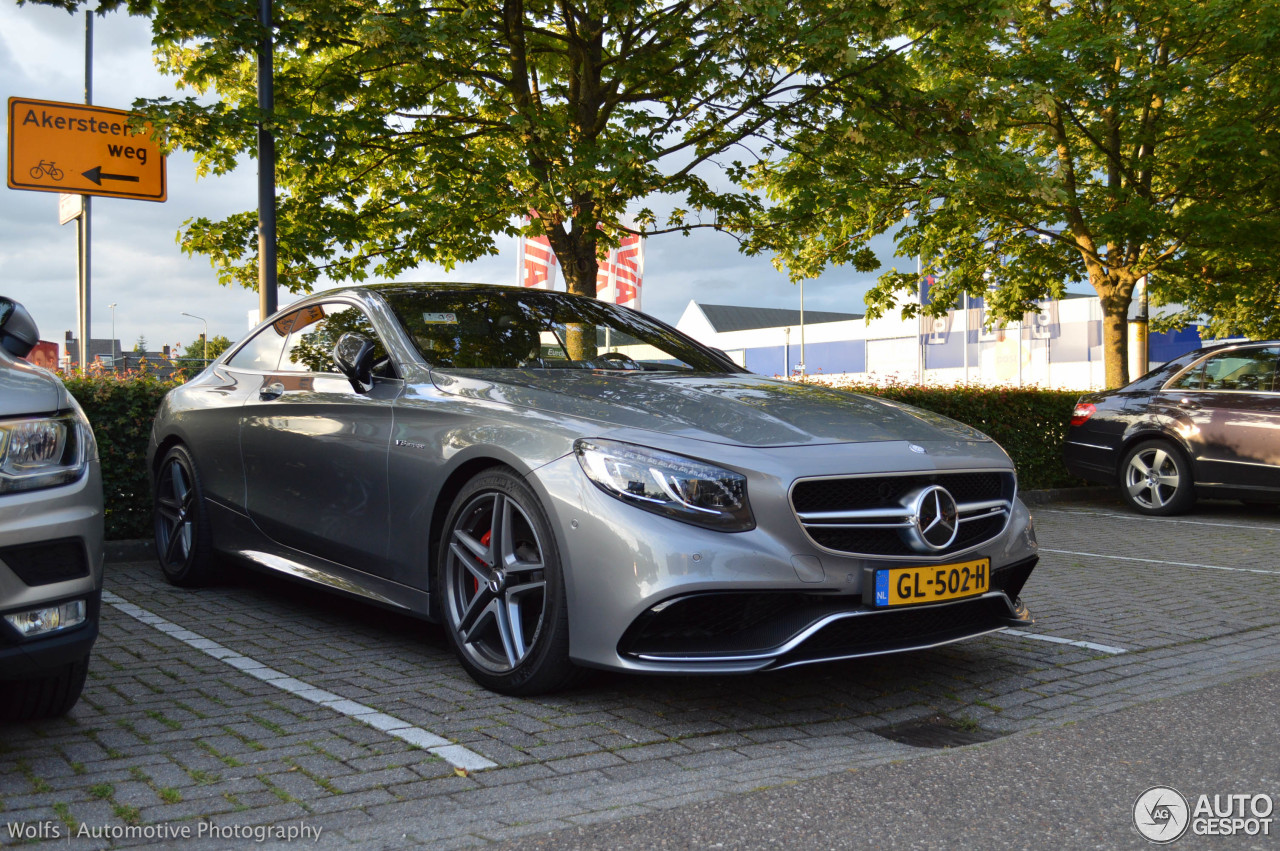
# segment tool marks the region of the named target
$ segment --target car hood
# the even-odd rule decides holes
[[[978,431],[943,416],[873,397],[751,375],[708,376],[614,371],[514,370],[432,370],[433,383],[445,393],[534,409],[546,413],[715,442],[752,446],[782,446],[824,443],[856,443],[886,441],[988,441]]]
[[[15,416],[56,412],[63,407],[62,385],[53,374],[24,360],[12,357],[9,353],[0,349],[0,416]]]

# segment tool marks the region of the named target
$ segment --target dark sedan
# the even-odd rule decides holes
[[[1064,450],[1066,466],[1074,474],[1093,481],[1118,484],[1123,499],[1138,512],[1151,515],[1168,515],[1187,511],[1199,496],[1238,499],[1248,502],[1280,502],[1280,340],[1223,345],[1195,350],[1158,368],[1123,388],[1082,396],[1075,408]]]

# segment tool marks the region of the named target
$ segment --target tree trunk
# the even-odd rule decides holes
[[[1104,358],[1106,388],[1111,389],[1126,385],[1130,380],[1128,365],[1128,313],[1132,295],[1132,287],[1117,284],[1105,279],[1091,281],[1099,294],[1103,313],[1102,326],[1102,342]]]
[[[1103,298],[1102,342],[1104,354],[1106,388],[1117,388],[1129,383],[1128,366],[1128,304],[1116,305],[1122,300]]]
[[[596,256],[596,241],[593,233],[589,237],[575,227],[567,237],[567,250],[562,254],[557,251],[565,279],[567,293],[595,298],[598,263]],[[575,360],[593,360],[597,354],[596,326],[589,324],[571,323],[566,326],[566,345],[569,357]]]

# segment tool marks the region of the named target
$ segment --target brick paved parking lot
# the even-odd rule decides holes
[[[497,696],[478,687],[457,667],[439,628],[254,574],[230,572],[224,585],[193,592],[170,588],[150,561],[108,564],[102,631],[83,699],[66,719],[0,728],[0,842],[82,848],[155,844],[233,848],[266,837],[266,848],[293,838],[313,847],[457,847],[484,844],[721,797],[892,760],[926,757],[936,752],[888,737],[923,719],[963,740],[1041,729],[1280,667],[1280,510],[1210,502],[1181,519],[1145,519],[1104,501],[1044,503],[1033,508],[1043,559],[1023,594],[1038,620],[1032,628],[924,652],[736,678],[647,678],[599,674],[566,694],[529,700]]]

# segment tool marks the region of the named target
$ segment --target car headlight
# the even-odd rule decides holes
[[[30,490],[57,486],[78,480],[93,454],[93,433],[79,409],[55,416],[0,421],[0,493]]]
[[[743,475],[696,459],[636,445],[606,440],[578,439],[574,445],[575,454],[586,475],[601,489],[612,496],[643,509],[684,522],[723,531],[744,531],[754,528],[755,524],[747,498],[747,481]]]

